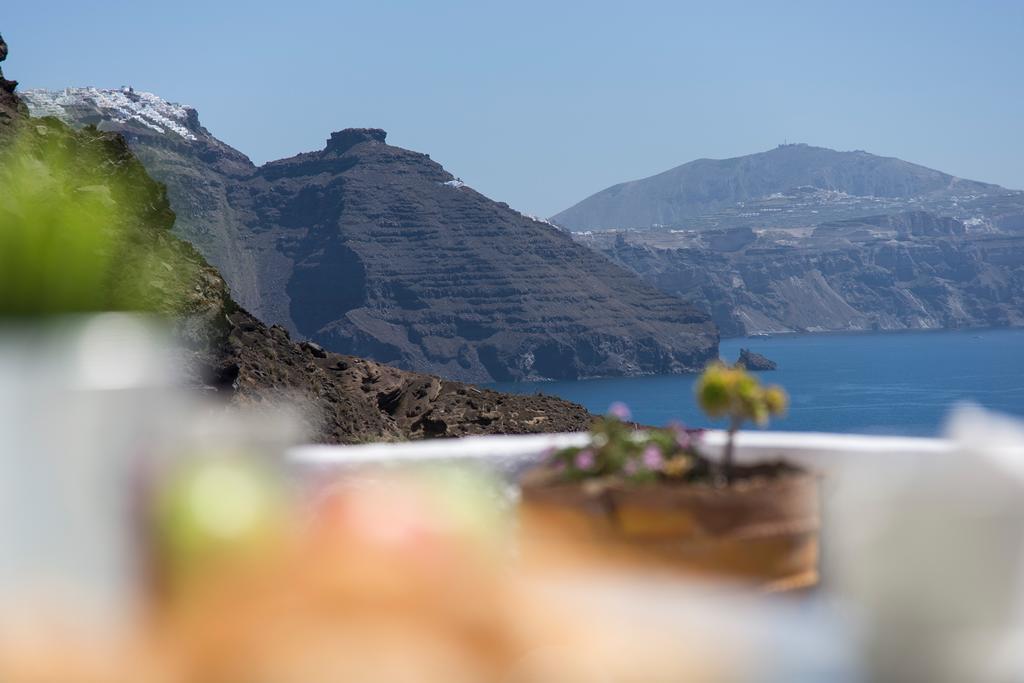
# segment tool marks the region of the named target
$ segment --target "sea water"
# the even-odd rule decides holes
[[[758,374],[763,381],[783,385],[792,399],[787,417],[773,421],[770,429],[929,436],[940,434],[949,411],[958,403],[973,403],[995,411],[1024,417],[1024,330],[1004,330],[792,335],[757,338],[724,339],[719,347],[723,360],[735,361],[741,348],[748,348],[777,362],[778,370]],[[581,404],[594,413],[603,413],[612,402],[623,401],[630,407],[636,421],[657,426],[676,420],[691,426],[722,426],[702,415],[694,402],[694,375],[665,375],[568,381],[499,383],[491,386],[502,391],[552,394]]]

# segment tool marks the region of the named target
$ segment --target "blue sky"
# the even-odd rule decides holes
[[[477,189],[528,213],[548,216],[613,183],[650,175],[695,158],[734,156],[764,150],[786,140],[895,156],[967,177],[1024,189],[1024,2],[572,2],[385,2],[224,1],[38,2],[16,0],[0,10],[0,31],[12,48],[4,72],[26,87],[133,86],[198,108],[203,123],[220,138],[261,162],[321,147],[331,131],[356,125],[387,128],[391,143],[428,153]]]

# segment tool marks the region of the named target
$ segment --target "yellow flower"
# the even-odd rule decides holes
[[[685,455],[677,455],[665,461],[662,466],[662,472],[669,477],[682,477],[693,468],[693,460]]]
[[[788,407],[788,397],[785,391],[779,386],[774,385],[767,388],[764,393],[764,403],[770,413],[774,415],[781,415],[785,413]]]
[[[732,383],[729,370],[719,363],[709,365],[697,383],[696,393],[701,407],[712,417],[719,417],[728,413],[730,402],[730,387]]]

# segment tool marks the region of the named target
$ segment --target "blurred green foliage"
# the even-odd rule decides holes
[[[177,280],[188,273],[174,272],[186,267],[176,255],[164,232],[174,222],[162,187],[148,178],[120,140],[94,130],[76,133],[56,121],[23,126],[16,136],[0,150],[0,317],[19,318],[111,310],[147,311],[172,309],[182,290],[168,284],[168,274]]]

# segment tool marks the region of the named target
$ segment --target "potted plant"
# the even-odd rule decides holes
[[[746,419],[765,424],[770,416],[785,412],[787,398],[781,387],[765,387],[742,368],[717,364],[709,366],[696,385],[697,401],[710,416],[729,418],[727,442],[722,459],[707,458],[701,446],[702,432],[676,426],[665,429],[633,429],[624,406],[614,405],[608,415],[595,421],[588,445],[548,453],[541,464],[525,474],[521,482],[524,532],[629,560],[646,562],[708,576],[737,580],[774,590],[806,587],[817,583],[819,517],[816,476],[783,460],[742,465],[735,462],[734,436]]]

